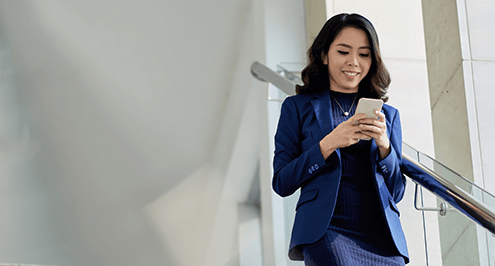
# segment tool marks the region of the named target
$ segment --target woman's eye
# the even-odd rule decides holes
[[[371,55],[369,54],[359,54],[363,57],[368,57]]]
[[[344,51],[339,51],[337,52],[343,55],[345,55],[349,53],[345,51]]]

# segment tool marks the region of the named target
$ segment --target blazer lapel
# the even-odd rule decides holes
[[[316,97],[311,102],[313,106],[317,121],[322,133],[321,139],[328,134],[334,129],[333,124],[331,113],[331,105],[330,98],[328,89],[318,93],[314,95]]]
[[[314,95],[316,97],[311,102],[313,106],[316,117],[316,119],[321,130],[320,133],[323,134],[317,138],[321,139],[331,132],[332,132],[334,128],[333,123],[333,119],[331,113],[331,104],[329,90],[325,90]],[[339,160],[341,155],[340,153],[340,149],[335,150]]]

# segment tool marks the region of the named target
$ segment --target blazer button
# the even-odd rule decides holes
[[[315,164],[315,169],[318,170],[319,169],[319,165],[317,164]]]
[[[310,167],[310,169],[308,169],[308,171],[311,175],[313,172],[313,171]]]

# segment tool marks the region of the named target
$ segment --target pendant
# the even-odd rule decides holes
[[[344,112],[344,116],[346,116],[346,118],[349,114],[349,112]]]

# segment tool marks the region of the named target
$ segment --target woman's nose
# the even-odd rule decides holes
[[[356,56],[350,56],[348,59],[348,65],[353,67],[358,66],[358,61]]]

